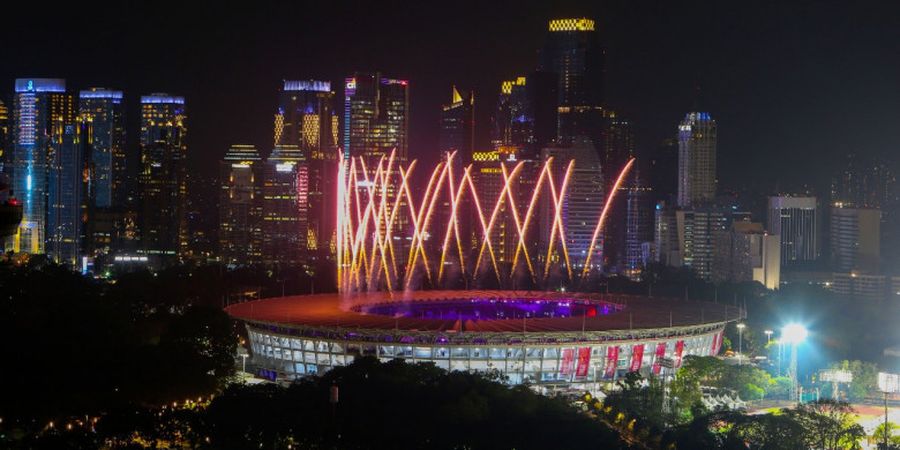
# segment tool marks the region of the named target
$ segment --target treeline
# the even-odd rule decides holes
[[[168,280],[148,274],[126,276],[112,283],[92,280],[64,267],[33,261],[24,265],[3,265],[0,269],[0,351],[5,362],[0,373],[0,416],[4,427],[21,427],[24,432],[46,426],[49,422],[70,416],[82,417],[99,415],[111,410],[132,405],[156,405],[216,392],[234,371],[237,339],[236,326],[219,307],[204,305],[170,285]]]

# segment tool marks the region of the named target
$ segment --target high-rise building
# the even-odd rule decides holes
[[[548,147],[543,150],[543,161],[553,157],[554,180],[562,180],[569,161],[574,160],[575,164],[570,177],[561,216],[566,232],[567,248],[573,266],[580,269],[587,258],[599,214],[603,208],[605,199],[603,176],[601,170],[601,161],[597,151],[588,138],[581,138],[569,147]],[[550,202],[545,200],[541,208],[541,246],[545,247],[549,244],[553,215]],[[603,269],[604,262],[602,239],[595,247],[590,264],[592,269]]]
[[[2,100],[0,100],[0,173],[5,173],[6,171],[5,167],[9,158],[10,144],[9,110]]]
[[[67,264],[73,267],[80,267],[80,259],[84,254],[84,218],[87,206],[86,199],[91,180],[90,175],[89,124],[58,122],[55,126],[61,128],[54,133],[54,144],[48,171],[48,206],[46,228],[46,253],[51,260],[61,264]]]
[[[864,273],[878,273],[880,266],[881,211],[877,209],[834,206],[831,210],[831,229],[830,236],[833,271],[842,272],[860,271]]]
[[[715,207],[703,207],[701,208],[683,209],[675,211],[675,215],[682,265],[691,268],[698,277],[707,280],[711,280],[716,252],[716,244],[720,235],[727,230],[730,218],[728,214],[724,209]]]
[[[306,156],[297,145],[280,145],[275,147],[264,165],[263,185],[262,189],[263,199],[262,208],[263,260],[266,264],[293,266],[307,264],[307,234],[299,231],[308,229],[308,166]]]
[[[679,152],[678,169],[678,206],[685,208],[708,203],[715,199],[716,191],[716,161],[717,127],[716,123],[707,112],[693,112],[688,114],[679,126],[678,133]]]
[[[121,207],[125,204],[128,191],[127,184],[125,138],[125,112],[122,92],[103,88],[92,88],[80,91],[79,98],[79,119],[90,124],[91,136],[90,160],[91,170],[91,206],[97,208]]]
[[[635,171],[630,185],[626,187],[626,201],[625,244],[626,256],[624,269],[627,276],[633,279],[639,279],[644,268],[644,263],[646,259],[644,250],[645,244],[653,240],[653,231],[652,226],[653,220],[650,201],[651,189],[644,183],[639,171]]]
[[[779,236],[781,244],[781,262],[786,267],[814,263],[820,256],[819,218],[816,197],[769,196],[768,207],[768,219],[767,228],[771,234]]]
[[[263,177],[261,160],[255,145],[232,145],[226,153],[221,164],[219,206],[219,239],[220,255],[225,263],[238,265],[262,262],[262,214],[263,198],[262,193]]]
[[[534,123],[527,88],[527,80],[525,76],[520,76],[515,79],[502,82],[494,115],[492,119],[493,123],[492,132],[492,141],[495,148],[512,146],[524,148],[534,142]]]
[[[142,211],[140,222],[141,237],[143,250],[146,255],[155,259],[161,264],[173,262],[177,257],[187,251],[188,238],[187,234],[186,211],[187,182],[185,162],[187,154],[186,136],[187,132],[185,101],[183,97],[159,93],[141,97],[141,132],[140,136],[141,158],[141,171],[140,175]]]
[[[409,81],[382,77],[379,72],[372,73],[357,73],[345,79],[345,90],[343,142],[345,156],[363,156],[373,168],[381,156],[389,156],[392,151],[396,150],[399,161],[406,161],[408,146],[409,106]]]
[[[599,134],[602,117],[605,49],[600,45],[594,21],[588,18],[551,19],[545,44],[540,54],[539,70],[557,74],[558,90],[558,134],[561,144],[570,143],[579,136],[589,136],[599,148]]]
[[[664,201],[671,205],[675,203],[678,190],[678,166],[679,152],[677,139],[669,138],[660,143],[653,151],[647,160],[649,184],[651,188],[654,203]]]
[[[45,245],[47,225],[47,208],[49,184],[49,164],[53,159],[58,147],[63,141],[62,133],[66,124],[72,124],[75,118],[74,99],[66,90],[65,79],[16,79],[12,122],[13,136],[12,157],[10,161],[13,175],[12,188],[15,195],[23,204],[23,218],[13,244],[14,251],[41,254],[45,253]]]
[[[678,224],[676,214],[676,209],[669,205],[664,200],[656,204],[654,214],[654,245],[653,249],[654,257],[654,261],[665,266],[672,267],[681,267],[683,260],[680,244]]]
[[[715,251],[715,263],[713,269],[713,279],[717,282],[739,282],[757,281],[768,289],[778,289],[780,285],[780,249],[779,236],[766,233],[763,228],[762,224],[746,221],[734,221],[729,230],[719,235]]]
[[[297,146],[303,154],[307,172],[307,216],[304,220],[307,228],[296,232],[306,234],[306,257],[310,263],[330,256],[330,241],[336,225],[335,197],[339,134],[339,120],[334,111],[334,94],[329,81],[303,80],[285,80],[279,96],[278,110],[275,117],[275,146]]]
[[[474,92],[462,93],[453,85],[451,95],[451,103],[442,106],[440,135],[439,136],[439,150],[441,154],[456,151],[461,157],[463,161],[470,161],[474,148]]]

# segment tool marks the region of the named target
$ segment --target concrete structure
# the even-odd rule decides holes
[[[255,146],[251,145],[233,145],[227,151],[221,163],[220,173],[219,218],[219,254],[224,263],[236,265],[257,263],[262,261],[262,251],[263,233],[262,224],[263,198],[262,194],[263,174],[261,159]]]
[[[498,371],[512,384],[530,383],[540,390],[568,389],[597,390],[632,371],[654,376],[673,374],[687,355],[716,355],[722,346],[724,326],[740,317],[740,310],[720,304],[628,296],[522,291],[416,291],[399,294],[376,292],[342,296],[331,294],[266,299],[228,306],[227,313],[246,324],[254,364],[282,379],[294,379],[351,363],[357,357],[370,355],[385,361],[396,359],[430,362],[443,369],[469,371]],[[674,369],[663,368],[662,358],[670,358]]]
[[[848,273],[852,271],[860,271],[868,273],[878,273],[880,269],[881,221],[881,211],[877,209],[843,207],[840,203],[831,208],[831,245],[832,265],[833,271]]]
[[[767,229],[772,234],[780,236],[781,246],[781,260],[783,265],[788,266],[815,262],[821,254],[821,246],[819,232],[819,214],[816,197],[773,196],[768,199],[768,214]]]
[[[778,289],[780,285],[781,248],[779,236],[766,233],[760,223],[737,221],[732,223],[731,229],[724,233],[720,234],[716,246],[716,257],[713,270],[713,280],[718,281],[738,282],[757,281],[768,289]]]
[[[160,93],[141,96],[141,121],[140,144],[141,151],[140,198],[142,205],[140,224],[142,252],[151,259],[151,264],[164,265],[171,264],[187,251],[188,240],[186,210],[187,188],[186,160],[187,156],[187,117],[184,97]]]
[[[716,193],[716,163],[717,141],[717,125],[708,112],[690,112],[678,127],[679,160],[678,165],[678,206],[684,208],[706,204],[714,200]]]

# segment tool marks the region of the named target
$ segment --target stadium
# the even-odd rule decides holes
[[[554,292],[469,290],[455,291],[372,292],[279,297],[252,301],[228,306],[227,313],[246,324],[254,366],[271,379],[290,380],[351,363],[356,357],[370,355],[385,361],[398,358],[413,362],[430,362],[443,369],[467,371],[498,371],[512,384],[527,383],[545,392],[572,388],[594,390],[633,371],[665,377],[680,366],[684,356],[717,354],[722,344],[725,324],[740,319],[740,309],[715,303],[621,295]]]

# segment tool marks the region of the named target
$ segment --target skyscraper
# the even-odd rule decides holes
[[[363,156],[373,168],[381,156],[388,156],[395,149],[400,162],[407,159],[408,143],[409,103],[408,80],[385,78],[378,72],[373,73],[357,73],[345,79],[345,90],[343,142],[345,156]]]
[[[307,228],[295,232],[305,234],[306,247],[303,251],[309,261],[330,256],[329,241],[334,230],[337,161],[339,136],[339,120],[334,111],[334,94],[329,81],[303,80],[285,80],[279,96],[278,110],[275,117],[275,146],[296,146],[303,154],[308,196],[304,222]]]
[[[727,281],[732,282],[738,282],[757,281],[768,289],[778,289],[780,284],[780,249],[779,236],[766,233],[763,229],[762,224],[745,221],[734,221],[729,230],[719,235],[716,245],[715,263],[713,269],[713,279],[717,282]]]
[[[148,256],[156,258],[163,264],[170,263],[187,249],[186,201],[187,187],[185,160],[187,155],[186,136],[187,131],[185,102],[184,97],[158,93],[141,97],[141,171],[140,175],[142,211],[140,225],[143,250]]]
[[[831,210],[831,247],[833,270],[837,272],[843,272],[860,271],[864,273],[877,273],[880,269],[880,262],[881,212],[877,209],[835,206]]]
[[[250,264],[262,261],[262,207],[263,203],[262,192],[262,163],[256,147],[251,145],[233,145],[228,149],[221,164],[220,179],[221,185],[219,207],[219,243],[221,257],[226,264]]]
[[[769,198],[768,205],[768,220],[767,229],[771,234],[780,236],[781,249],[780,254],[783,266],[800,265],[812,263],[820,257],[820,239],[818,231],[819,219],[816,197],[804,197],[774,196]]]
[[[625,275],[633,279],[639,279],[644,268],[644,244],[653,240],[652,222],[653,220],[650,203],[651,189],[644,183],[639,171],[635,171],[630,184],[626,189],[625,254]]]
[[[73,97],[66,92],[65,79],[16,79],[13,112],[13,146],[11,162],[13,176],[12,189],[17,198],[23,203],[23,218],[13,244],[14,251],[40,254],[45,253],[47,217],[49,162],[53,160],[57,146],[61,144],[64,125],[73,123],[75,116]]]
[[[595,28],[595,21],[585,18],[551,19],[545,43],[540,55],[539,70],[558,74],[558,135],[561,143],[571,143],[576,136],[589,136],[598,147],[600,126],[603,109],[603,88],[605,65],[605,49],[600,45]]]
[[[48,173],[48,206],[46,228],[46,254],[55,262],[77,267],[83,254],[85,202],[90,183],[89,124],[58,122],[55,126],[61,128],[54,133],[54,150],[51,157]]]
[[[458,152],[464,162],[471,160],[474,149],[474,93],[462,93],[453,85],[451,95],[451,103],[442,106],[440,135],[439,136],[439,150],[441,154],[454,151]]]
[[[587,257],[594,231],[597,225],[598,211],[602,211],[605,199],[604,180],[601,171],[601,161],[597,151],[589,139],[582,138],[569,147],[548,147],[543,150],[543,160],[554,157],[553,166],[555,180],[563,180],[568,161],[574,160],[575,164],[570,179],[562,210],[562,218],[566,232],[567,247],[573,266],[580,269]],[[549,244],[553,214],[549,201],[545,201],[541,212],[542,248]],[[604,262],[602,236],[595,248],[590,263],[592,269],[602,269]]]
[[[534,142],[534,120],[532,115],[527,88],[527,77],[521,76],[515,79],[502,82],[495,111],[493,118],[492,141],[495,148],[502,146],[514,146],[522,148]]]
[[[79,92],[79,119],[90,124],[91,136],[90,162],[91,166],[91,206],[98,208],[121,207],[125,204],[127,193],[125,134],[125,112],[122,92],[103,88],[93,88]]]
[[[716,252],[716,246],[721,234],[727,230],[730,218],[727,212],[723,208],[709,207],[700,207],[684,210],[675,211],[676,225],[678,232],[679,247],[682,260],[681,264],[692,269],[697,276],[705,280],[711,280]]]
[[[0,173],[6,173],[5,166],[9,157],[10,145],[9,111],[6,105],[0,99]]]
[[[678,129],[679,154],[678,169],[678,206],[685,208],[704,204],[714,200],[716,193],[716,160],[717,126],[715,122],[707,112],[693,112],[687,114]]]
[[[295,145],[280,145],[275,147],[264,165],[264,174],[262,191],[263,197],[263,221],[262,225],[263,237],[263,259],[266,264],[301,265],[307,263],[307,234],[301,231],[308,229],[308,167],[306,157],[302,150]]]

